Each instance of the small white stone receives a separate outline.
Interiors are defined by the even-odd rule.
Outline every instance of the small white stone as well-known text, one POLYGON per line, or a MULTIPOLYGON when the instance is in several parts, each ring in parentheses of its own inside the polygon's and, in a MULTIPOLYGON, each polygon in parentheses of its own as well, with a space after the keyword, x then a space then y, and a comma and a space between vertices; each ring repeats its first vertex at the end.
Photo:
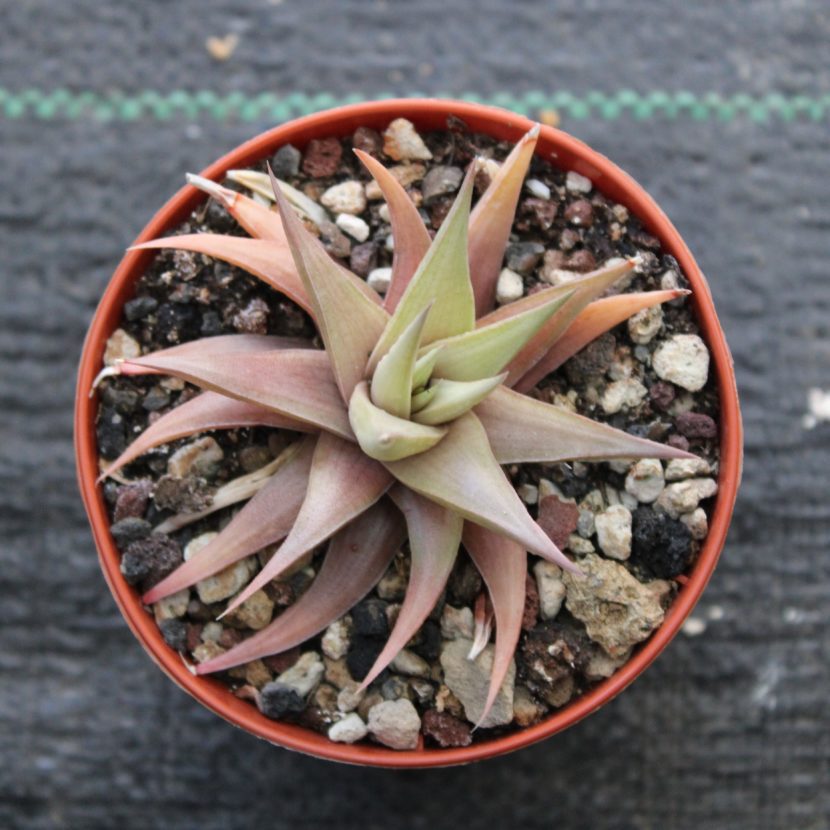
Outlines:
POLYGON ((141 354, 141 348, 139 343, 124 330, 119 328, 115 330, 107 341, 103 359, 104 365, 109 367, 122 360, 127 360, 139 357, 141 354))
POLYGON ((274 603, 263 589, 259 589, 252 594, 235 609, 228 617, 248 628, 255 630, 260 630, 270 623, 273 615, 274 603))
POLYGON ((380 702, 370 709, 368 715, 368 730, 378 742, 395 749, 402 750, 413 749, 417 747, 421 724, 421 720, 414 706, 408 699, 399 699, 380 702))
POLYGON ((325 656, 333 660, 337 660, 345 656, 348 651, 350 643, 350 628, 349 621, 345 618, 340 618, 328 626, 321 640, 321 647, 325 656))
POLYGON ((580 193, 589 193, 593 186, 591 180, 586 177, 579 174, 574 171, 569 171, 566 176, 566 189, 571 192, 580 193))
POLYGON ((718 487, 716 482, 710 478, 692 478, 667 485, 656 501, 655 505, 676 520, 680 515, 694 511, 702 499, 708 498, 716 494, 718 487))
POLYGON ((595 550, 593 543, 589 539, 585 538, 578 534, 572 533, 569 536, 566 548, 578 556, 583 556, 594 552, 595 550))
POLYGON ((672 270, 667 270, 661 275, 660 280, 661 290, 676 290, 679 286, 679 279, 677 273, 672 270))
MULTIPOLYGON (((402 187, 406 188, 410 185, 424 178, 426 170, 424 164, 414 163, 410 164, 397 165, 387 168, 389 173, 395 178, 402 187)), ((365 190, 366 195, 369 200, 378 200, 383 198, 383 193, 380 187, 374 179, 366 183, 365 190)))
POLYGON ((355 215, 361 213, 366 207, 367 202, 363 184, 355 180, 350 180, 332 186, 326 190, 320 198, 320 202, 334 213, 338 214, 342 213, 355 215))
POLYGON ((382 295, 386 293, 391 282, 392 271, 391 267, 380 267, 372 270, 369 274, 367 280, 368 285, 378 293, 382 295))
POLYGON ((526 189, 535 197, 545 200, 549 200, 551 197, 551 191, 548 185, 537 179, 528 179, 525 183, 526 189))
POLYGON ((632 516, 629 509, 621 504, 611 506, 595 517, 598 542, 600 547, 605 554, 613 559, 622 560, 628 559, 631 553, 632 531, 632 516))
POLYGON ((710 465, 703 458, 694 458, 690 459, 673 459, 668 462, 665 473, 666 480, 671 482, 696 477, 704 477, 709 475, 711 471, 710 465))
POLYGON ((363 242, 368 238, 370 231, 369 225, 362 218, 346 213, 340 213, 335 220, 336 225, 347 234, 359 242, 363 242))
POLYGON ((636 510, 639 505, 637 498, 631 494, 625 491, 620 491, 620 503, 631 511, 636 510))
POLYGON ((626 207, 620 204, 615 204, 612 208, 612 212, 617 221, 621 223, 626 223, 629 218, 629 213, 626 207))
POLYGON ((625 408, 632 408, 638 406, 646 396, 647 390, 641 382, 634 378, 627 378, 622 380, 614 381, 607 386, 601 398, 601 404, 605 414, 614 414, 625 408))
POLYGON ((432 158, 432 154, 429 150, 411 122, 403 118, 399 118, 392 121, 384 133, 384 154, 397 161, 406 160, 428 160, 432 158))
POLYGON ((690 513, 681 515, 679 520, 688 527, 691 534, 692 538, 699 541, 705 538, 708 532, 708 520, 706 512, 703 508, 698 507, 690 513))
POLYGON ((641 310, 628 319, 628 328, 631 339, 636 343, 641 345, 648 344, 660 330, 663 324, 663 313, 661 305, 658 304, 641 310))
POLYGON ((402 649, 393 660, 391 665, 393 669, 403 675, 427 678, 430 676, 430 666, 422 657, 407 649, 402 649))
POLYGON ((201 632, 201 640, 206 643, 209 642, 218 642, 223 632, 224 628, 221 623, 214 621, 210 621, 205 624, 201 632))
POLYGON ((709 351, 700 336, 689 334, 676 334, 667 339, 658 346, 653 355, 653 367, 658 376, 692 392, 700 390, 705 384, 708 376, 709 362, 709 351))
POLYGON ((616 459, 608 462, 609 468, 616 473, 623 475, 627 475, 632 465, 631 461, 620 459, 616 459))
POLYGON ((582 278, 585 275, 579 272, 562 269, 552 268, 543 268, 540 273, 542 280, 554 286, 557 286, 573 282, 582 278))
POLYGON ((487 175, 491 182, 495 178, 502 166, 496 159, 488 158, 481 163, 480 168, 487 175))
POLYGON ((388 204, 384 202, 378 209, 378 215, 381 220, 387 223, 391 222, 391 216, 388 204))
POLYGON ((540 559, 534 566, 533 570, 536 581, 540 606, 540 616, 546 620, 555 618, 559 612, 567 590, 562 580, 562 571, 557 565, 540 559))
POLYGON ((319 684, 325 672, 325 667, 319 655, 314 651, 303 653, 296 663, 277 677, 275 682, 293 689, 302 698, 307 698, 319 684))
MULTIPOLYGON (((253 571, 253 560, 249 557, 230 565, 221 571, 199 582, 195 586, 200 599, 203 603, 210 604, 225 599, 239 592, 248 583, 253 571)), ((214 532, 208 532, 194 538, 185 546, 183 554, 185 561, 199 554, 218 534, 214 532)))
POLYGON ((518 488, 518 492, 523 501, 527 504, 532 505, 537 504, 539 495, 538 489, 535 485, 529 484, 523 484, 518 488))
POLYGON ((524 286, 522 278, 520 275, 508 268, 503 268, 499 275, 496 288, 496 299, 499 304, 505 304, 513 302, 521 298, 524 293, 524 286))
POLYGON ((176 450, 168 460, 167 471, 171 476, 181 478, 190 474, 199 475, 211 475, 224 457, 224 453, 215 439, 208 435, 190 442, 176 450))
POLYGON ((331 726, 328 731, 328 737, 331 741, 351 744, 361 740, 368 734, 368 728, 364 722, 357 713, 352 712, 342 719, 331 726))
POLYGON ((160 600, 153 605, 154 616, 157 622, 183 617, 186 612, 190 597, 189 589, 185 588, 160 600))
POLYGON ((354 711, 366 695, 366 690, 361 688, 357 682, 351 682, 345 684, 338 694, 337 705, 339 710, 343 712, 349 712, 354 711))
POLYGON ((538 485, 539 501, 550 496, 556 496, 562 500, 572 502, 575 500, 566 498, 561 489, 551 481, 545 478, 540 478, 538 485))
POLYGON ((456 608, 447 603, 443 608, 440 622, 441 632, 444 639, 451 640, 461 638, 472 639, 474 632, 474 618, 472 610, 468 607, 456 608))
POLYGON ((665 482, 662 464, 658 459, 641 459, 631 467, 625 482, 625 490, 638 501, 644 503, 650 503, 656 500, 665 486, 665 482))
POLYGON ((384 246, 388 252, 394 252, 394 236, 390 233, 386 238, 384 242, 384 246))

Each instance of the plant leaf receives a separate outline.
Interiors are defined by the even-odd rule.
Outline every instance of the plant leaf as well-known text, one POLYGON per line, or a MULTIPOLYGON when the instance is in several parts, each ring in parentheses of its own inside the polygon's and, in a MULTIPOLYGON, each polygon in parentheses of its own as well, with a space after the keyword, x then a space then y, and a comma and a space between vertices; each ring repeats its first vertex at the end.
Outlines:
POLYGON ((370 373, 401 334, 426 307, 434 305, 423 331, 423 342, 427 343, 471 330, 475 322, 473 297, 467 255, 467 226, 475 166, 471 165, 454 203, 406 289, 375 347, 369 362, 370 373))
MULTIPOLYGON (((568 284, 573 293, 559 311, 553 315, 510 363, 508 367, 509 374, 506 385, 511 386, 545 356, 555 342, 561 337, 577 316, 584 308, 634 267, 636 260, 629 260, 621 264, 599 269, 568 284)), ((539 292, 509 305, 527 307, 545 301, 547 297, 554 297, 562 287, 558 286, 539 292)))
POLYGON ((270 240, 279 244, 287 249, 287 242, 280 217, 277 213, 243 194, 223 186, 213 181, 200 176, 187 173, 186 178, 188 183, 212 197, 226 208, 239 225, 254 238, 270 240))
MULTIPOLYGON (((275 178, 281 193, 294 208, 313 222, 318 225, 329 220, 329 215, 322 206, 286 182, 275 178)), ((275 194, 269 174, 257 171, 243 169, 227 171, 227 177, 270 201, 275 201, 275 194)))
POLYGON ((136 358, 121 364, 122 373, 129 374, 150 370, 179 377, 201 387, 241 400, 256 404, 351 440, 353 436, 348 420, 347 412, 334 381, 328 356, 325 352, 311 349, 286 349, 253 353, 226 353, 210 348, 199 352, 195 347, 199 340, 136 358))
POLYGON ((577 570, 571 561, 564 556, 545 533, 533 520, 494 457, 482 425, 471 411, 454 421, 445 438, 429 451, 394 462, 387 462, 386 466, 400 482, 429 499, 460 514, 465 518, 512 538, 527 549, 569 571, 577 570))
POLYGON ((411 555, 411 570, 405 598, 388 641, 361 684, 362 689, 367 687, 388 665, 417 632, 437 603, 445 586, 457 556, 464 521, 460 516, 420 496, 405 487, 395 486, 389 494, 406 519, 411 555))
POLYGON ((398 181, 381 163, 365 152, 355 149, 355 153, 374 178, 381 190, 388 207, 395 247, 393 255, 392 275, 390 284, 385 296, 384 307, 393 312, 431 244, 430 235, 417 209, 406 191, 398 181))
POLYGON ((674 299, 690 292, 682 290, 668 290, 637 293, 625 293, 600 299, 588 304, 554 343, 550 349, 514 386, 517 391, 526 392, 533 388, 543 378, 599 336, 643 309, 674 299))
POLYGON ((274 190, 291 251, 313 308, 316 322, 330 359, 333 372, 344 401, 348 403, 354 388, 364 378, 367 359, 385 326, 389 316, 380 306, 369 300, 347 279, 319 242, 311 236, 286 202, 274 178, 274 190))
POLYGON ((490 596, 496 621, 495 650, 488 693, 484 708, 476 723, 477 727, 484 724, 509 669, 520 635, 525 602, 527 571, 527 554, 523 547, 515 542, 482 527, 468 522, 464 528, 463 543, 484 580, 490 596))
POLYGON ((407 419, 410 414, 414 368, 422 331, 430 310, 428 306, 409 325, 378 364, 372 377, 370 393, 371 399, 376 406, 397 417, 407 419))
POLYGON ((305 288, 297 272, 288 246, 271 240, 203 233, 199 234, 188 234, 151 240, 132 247, 128 250, 163 249, 185 250, 204 254, 231 264, 251 273, 290 299, 313 316, 312 307, 305 288))
POLYGON ((283 652, 311 638, 346 613, 365 596, 383 575, 406 535, 400 515, 386 500, 376 504, 333 537, 318 575, 304 594, 272 623, 227 652, 195 667, 197 674, 205 674, 227 669, 266 656, 283 652))
POLYGON ((494 391, 474 410, 487 434, 492 451, 500 464, 544 462, 551 463, 567 460, 604 460, 626 458, 693 458, 694 456, 670 446, 639 438, 564 409, 534 399, 501 386, 494 391))
POLYGON ((412 389, 416 390, 424 387, 430 378, 434 368, 435 363, 441 351, 441 347, 435 347, 430 349, 425 354, 417 359, 415 363, 412 380, 412 389))
POLYGON ((323 432, 318 439, 313 456, 305 498, 290 533, 279 549, 254 579, 229 605, 224 613, 228 613, 264 585, 374 504, 392 484, 392 478, 382 465, 366 456, 357 445, 323 432))
POLYGON ((205 392, 172 409, 146 428, 114 462, 99 476, 99 481, 109 476, 154 447, 198 433, 216 430, 258 426, 265 426, 303 432, 308 431, 308 424, 254 404, 229 398, 215 392, 205 392))
POLYGON ((491 309, 495 300, 495 290, 522 185, 539 135, 539 125, 535 125, 515 146, 478 202, 470 217, 469 228, 469 263, 475 297, 476 315, 481 316, 491 309))
POLYGON ((442 349, 436 359, 432 375, 459 381, 470 381, 498 374, 515 357, 546 323, 567 302, 570 292, 561 296, 557 294, 519 314, 450 338, 438 341, 434 345, 442 349))
POLYGON ((430 400, 411 417, 413 421, 421 424, 434 425, 443 424, 453 420, 479 403, 497 386, 506 378, 506 374, 474 381, 456 381, 440 379, 433 384, 428 391, 436 390, 430 400))
POLYGON ((447 429, 422 425, 406 419, 396 417, 374 405, 369 398, 367 385, 364 380, 356 388, 350 401, 348 417, 353 430, 361 449, 371 458, 381 461, 393 461, 426 451, 441 441, 446 434, 447 429))
POLYGON ((195 556, 185 562, 146 593, 142 600, 146 604, 150 604, 206 578, 240 560, 285 537, 293 526, 305 495, 316 438, 310 437, 296 443, 283 452, 284 461, 269 480, 218 535, 195 556))

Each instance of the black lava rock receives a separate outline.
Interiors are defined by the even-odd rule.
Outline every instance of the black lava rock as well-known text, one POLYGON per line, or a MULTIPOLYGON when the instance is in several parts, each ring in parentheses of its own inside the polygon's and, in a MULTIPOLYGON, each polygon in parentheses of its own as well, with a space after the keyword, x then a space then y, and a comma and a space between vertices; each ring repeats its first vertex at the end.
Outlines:
POLYGON ((386 615, 386 603, 379 599, 371 598, 358 604, 351 612, 355 634, 371 637, 385 637, 388 633, 388 623, 386 615))
POLYGON ((111 525, 110 530, 117 547, 121 550, 126 549, 131 543, 149 536, 152 530, 152 527, 149 522, 139 517, 125 517, 111 525))
POLYGON ((135 321, 143 318, 155 311, 158 306, 158 302, 155 298, 148 296, 141 296, 126 302, 123 309, 126 320, 135 321))
POLYGON ((670 579, 682 573, 688 566, 691 554, 691 533, 683 523, 655 511, 650 507, 641 506, 633 512, 632 533, 632 558, 635 562, 644 566, 657 578, 670 579))
POLYGON ((107 407, 102 407, 96 427, 96 433, 99 452, 105 459, 114 459, 123 452, 127 445, 125 420, 115 408, 107 407))
POLYGON ((183 560, 181 549, 177 542, 167 536, 159 534, 134 541, 127 548, 122 558, 120 568, 127 582, 132 585, 141 585, 141 590, 146 591, 174 570, 183 560))
POLYGON ((285 179, 298 175, 301 158, 301 152, 291 144, 285 144, 274 155, 272 159, 271 164, 274 173, 277 178, 285 179))
POLYGON ((199 314, 193 306, 174 303, 166 303, 158 307, 156 332, 159 339, 164 342, 174 344, 194 339, 199 335, 201 326, 201 319, 199 314))
POLYGON ((411 650, 429 662, 433 662, 437 660, 440 654, 442 643, 442 638, 439 624, 431 620, 427 620, 421 628, 416 641, 410 646, 411 650))
POLYGON ((351 640, 349 650, 346 657, 346 663, 351 675, 355 680, 362 681, 374 664, 385 644, 385 637, 369 637, 361 635, 354 635, 351 640))
POLYGON ((263 714, 270 718, 275 719, 283 718, 287 715, 301 713, 305 708, 305 701, 293 687, 275 681, 265 685, 261 691, 260 708, 263 714))
POLYGON ((467 556, 460 556, 455 565, 448 581, 448 595, 451 603, 458 606, 472 606, 482 587, 482 580, 478 571, 467 556))
POLYGON ((539 263, 544 253, 544 247, 541 243, 535 242, 519 242, 508 245, 506 253, 506 261, 507 267, 516 272, 525 275, 530 273, 539 263))
POLYGON ((210 337, 222 334, 224 330, 220 316, 215 310, 207 310, 202 316, 200 327, 200 334, 204 337, 210 337))
POLYGON ((185 651, 187 643, 187 626, 181 619, 167 619, 160 622, 159 627, 163 637, 168 646, 177 651, 185 651))
POLYGON ((112 407, 120 413, 125 414, 129 414, 135 411, 140 401, 140 394, 138 390, 130 388, 125 388, 118 384, 111 381, 102 388, 102 399, 105 404, 112 407))

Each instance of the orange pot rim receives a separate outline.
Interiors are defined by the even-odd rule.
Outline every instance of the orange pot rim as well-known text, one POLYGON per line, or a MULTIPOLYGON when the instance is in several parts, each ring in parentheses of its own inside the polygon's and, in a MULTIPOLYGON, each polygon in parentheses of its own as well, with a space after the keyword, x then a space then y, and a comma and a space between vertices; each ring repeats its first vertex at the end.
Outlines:
MULTIPOLYGON (((681 236, 654 200, 624 171, 579 140, 553 127, 542 126, 536 153, 562 168, 587 176, 601 192, 627 207, 678 261, 693 290, 691 300, 702 335, 709 349, 720 397, 720 445, 719 490, 711 513, 709 532, 691 573, 686 577, 662 625, 614 675, 535 725, 463 748, 419 748, 406 752, 373 745, 333 743, 325 736, 305 728, 268 719, 253 704, 237 698, 220 681, 191 674, 180 656, 166 645, 152 616, 143 609, 138 593, 123 580, 101 490, 95 483, 98 471, 95 425, 97 399, 87 394, 101 365, 106 340, 117 326, 124 302, 132 296, 134 283, 145 270, 154 251, 126 252, 102 297, 89 328, 80 361, 75 403, 75 442, 78 480, 105 579, 131 630, 154 661, 178 685, 212 711, 234 725, 279 746, 326 759, 355 764, 393 768, 420 768, 462 764, 494 757, 534 744, 580 721, 619 694, 652 663, 674 637, 700 597, 716 565, 726 539, 742 471, 742 427, 732 359, 705 278, 681 236)), ((361 125, 383 129, 395 117, 406 117, 422 130, 443 129, 450 114, 463 119, 472 130, 514 142, 533 125, 527 118, 499 108, 443 99, 392 99, 341 107, 301 118, 264 132, 224 156, 201 172, 202 176, 219 181, 228 169, 246 166, 268 156, 286 142, 303 147, 313 138, 348 135, 361 125)), ((155 214, 133 244, 156 238, 183 221, 205 196, 192 186, 184 186, 155 214)))

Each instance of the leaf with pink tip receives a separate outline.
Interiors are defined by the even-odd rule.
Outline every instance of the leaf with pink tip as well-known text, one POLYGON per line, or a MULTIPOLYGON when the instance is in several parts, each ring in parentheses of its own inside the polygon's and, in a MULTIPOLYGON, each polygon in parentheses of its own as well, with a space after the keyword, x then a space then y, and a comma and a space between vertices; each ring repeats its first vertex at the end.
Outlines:
POLYGON ((539 135, 539 125, 536 125, 516 144, 472 212, 469 224, 469 252, 470 270, 475 296, 476 316, 481 316, 491 309, 495 300, 495 290, 523 182, 539 135))
POLYGON ((308 424, 265 408, 259 405, 237 400, 214 392, 205 392, 176 407, 148 426, 140 436, 102 473, 99 480, 109 476, 154 447, 198 433, 216 430, 261 426, 304 432, 309 430, 308 424))
POLYGON ((252 499, 236 514, 228 525, 206 546, 147 592, 141 601, 150 604, 206 578, 236 562, 286 537, 292 528, 305 496, 316 438, 310 436, 292 447, 285 461, 252 499))
POLYGON ((389 215, 395 246, 393 256, 392 275, 390 284, 385 296, 384 307, 393 312, 431 244, 431 239, 423 220, 407 192, 394 176, 378 161, 363 151, 357 149, 353 150, 378 184, 389 209, 389 215))
POLYGON ((460 516, 402 486, 396 486, 389 494, 406 519, 411 555, 411 570, 405 598, 388 641, 361 684, 361 688, 367 687, 388 665, 417 632, 437 603, 446 584, 457 556, 464 521, 460 516))
POLYGON ((387 462, 386 466, 400 482, 429 499, 460 514, 465 518, 508 536, 534 553, 570 571, 577 570, 533 520, 496 460, 488 442, 487 434, 476 416, 469 411, 455 421, 442 441, 426 452, 393 462, 387 462))
POLYGON ((527 573, 527 554, 522 546, 511 540, 477 525, 465 523, 463 541, 465 547, 485 582, 491 599, 496 622, 495 650, 488 693, 484 708, 477 721, 476 727, 484 725, 510 666, 519 639, 524 610, 527 573))
POLYGON ((257 277, 290 299, 313 316, 312 306, 305 288, 298 274, 287 245, 268 239, 252 239, 218 234, 202 233, 162 238, 142 243, 130 249, 175 249, 201 253, 238 267, 257 277))
POLYGON ((254 238, 269 240, 280 244, 287 249, 287 242, 280 217, 276 212, 239 192, 197 175, 187 174, 188 183, 206 193, 224 206, 241 227, 254 238))
POLYGON ((333 372, 344 401, 348 403, 355 386, 364 379, 368 357, 385 327, 389 316, 380 306, 369 300, 347 279, 319 242, 309 234, 283 196, 275 179, 274 190, 289 244, 298 270, 312 305, 316 322, 330 359, 333 372))
POLYGON ((513 387, 520 392, 527 392, 548 374, 553 371, 599 336, 643 309, 674 299, 690 292, 682 290, 667 290, 636 293, 626 293, 596 300, 585 307, 556 341, 550 349, 513 387))
POLYGON ((400 515, 386 500, 376 504, 333 537, 319 572, 309 588, 296 602, 266 627, 227 652, 195 667, 198 674, 205 674, 227 669, 263 657, 283 652, 308 640, 346 613, 366 595, 381 578, 405 538, 405 533, 400 515))
POLYGON ((694 458, 690 454, 667 445, 639 438, 564 409, 523 395, 502 386, 497 388, 474 410, 487 434, 492 451, 500 464, 544 462, 551 463, 569 460, 604 460, 628 458, 694 458))
POLYGON ((366 456, 358 446, 327 433, 322 433, 317 441, 304 500, 291 531, 279 549, 249 585, 233 600, 224 613, 231 611, 258 589, 274 578, 378 501, 392 484, 393 478, 380 463, 366 456))
POLYGON ((352 440, 347 411, 337 388, 326 352, 310 349, 285 349, 252 353, 225 353, 212 348, 200 350, 195 346, 202 340, 125 361, 120 367, 125 375, 149 370, 179 377, 203 388, 258 405, 352 440))
MULTIPOLYGON (((571 282, 564 286, 558 286, 540 291, 509 305, 529 308, 544 302, 546 298, 560 295, 563 290, 571 291, 569 298, 554 315, 550 317, 533 337, 512 360, 507 367, 509 373, 506 385, 511 387, 539 361, 545 356, 550 349, 564 333, 583 309, 633 268, 635 264, 635 260, 629 260, 620 264, 604 267, 571 282)), ((504 312, 500 309, 486 319, 497 318, 504 312)))
POLYGON ((475 323, 475 310, 467 254, 467 228, 475 165, 471 165, 452 207, 412 278, 372 352, 368 369, 372 371, 406 329, 426 307, 433 305, 422 332, 423 345, 472 330, 475 323))

